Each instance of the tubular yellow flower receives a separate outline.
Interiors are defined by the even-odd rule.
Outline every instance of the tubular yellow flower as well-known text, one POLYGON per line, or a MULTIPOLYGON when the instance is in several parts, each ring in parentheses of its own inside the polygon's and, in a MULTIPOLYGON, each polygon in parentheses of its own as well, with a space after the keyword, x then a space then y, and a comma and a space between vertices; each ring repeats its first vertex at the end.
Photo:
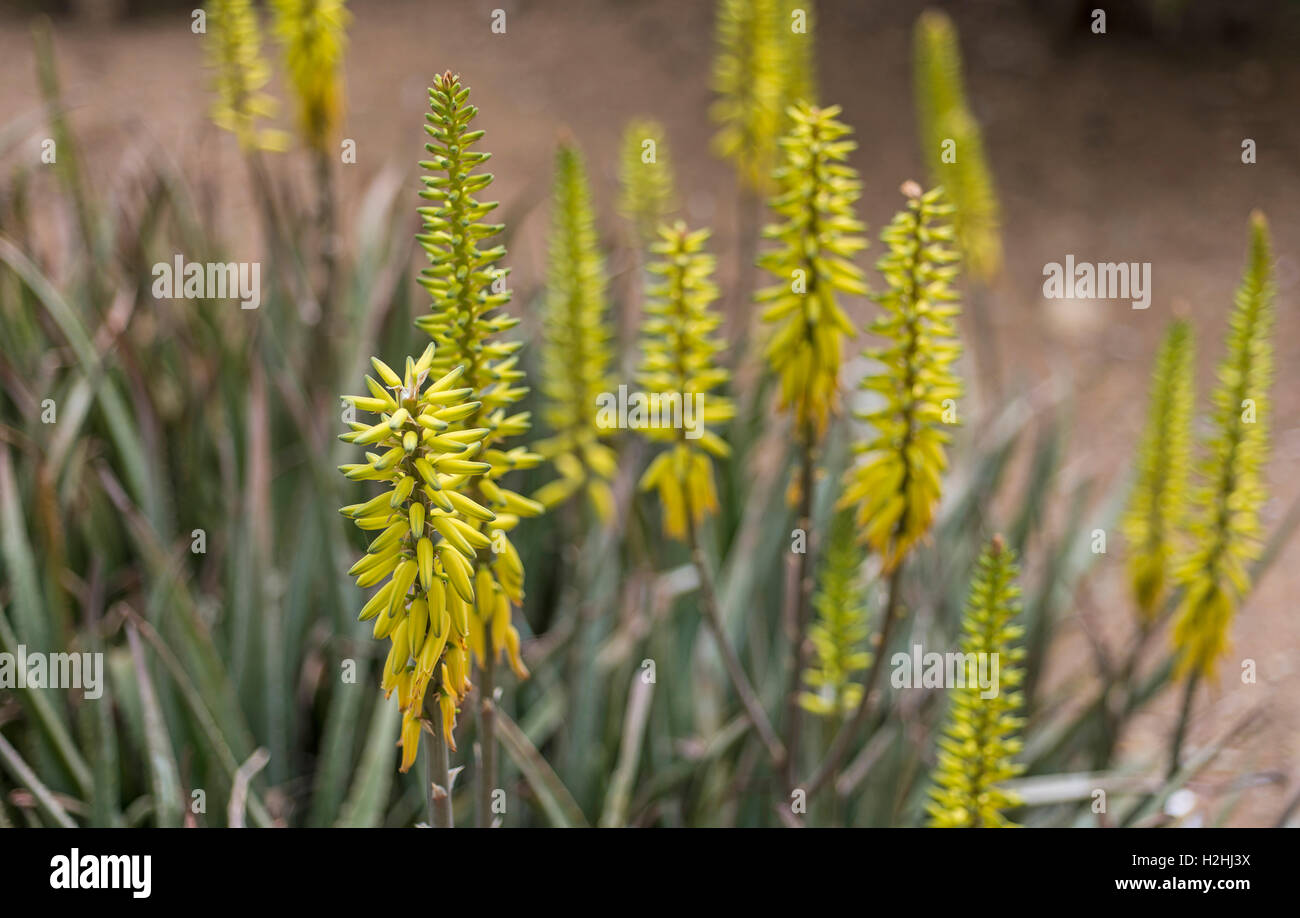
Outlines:
POLYGON ((1248 563, 1260 554, 1259 508, 1267 496, 1261 473, 1269 453, 1268 419, 1272 364, 1273 295, 1272 260, 1268 223, 1260 212, 1252 214, 1251 240, 1245 274, 1236 294, 1224 359, 1218 370, 1219 383, 1212 396, 1213 435, 1205 446, 1206 454, 1199 467, 1201 483, 1194 491, 1190 533, 1194 547, 1175 573, 1183 592, 1172 637, 1178 653, 1177 674, 1213 677, 1218 657, 1226 650, 1231 619, 1250 586, 1248 563))
POLYGON ((962 656, 967 660, 984 660, 990 674, 996 659, 996 692, 988 698, 975 673, 967 669, 963 685, 950 688, 952 703, 948 723, 938 743, 938 762, 933 776, 932 801, 926 805, 931 827, 1011 827, 1001 811, 1019 804, 1016 796, 998 786, 1022 772, 1024 768, 1013 761, 1023 745, 1015 736, 1024 720, 1014 715, 1022 700, 1016 689, 1023 680, 1023 648, 1015 646, 1024 629, 1013 623, 1020 610, 1015 556, 996 536, 978 561, 963 622, 962 656))
MULTIPOLYGON (((460 702, 470 687, 466 654, 474 638, 469 610, 484 601, 481 583, 478 593, 466 573, 488 539, 461 521, 458 510, 472 504, 489 523, 496 515, 465 496, 477 479, 493 467, 481 457, 486 429, 468 427, 464 421, 479 407, 471 388, 459 386, 465 369, 457 367, 428 384, 435 348, 430 343, 418 360, 407 359, 402 376, 378 359, 371 359, 379 379, 365 378, 370 395, 344 397, 357 411, 379 415, 376 424, 355 422, 341 440, 368 447, 364 462, 339 467, 350 480, 383 482, 385 490, 363 502, 343 507, 340 512, 365 531, 380 532, 349 571, 363 588, 380 585, 361 610, 358 620, 374 622, 373 635, 391 642, 381 684, 387 696, 396 690, 403 715, 401 771, 406 772, 415 761, 425 698, 435 674, 454 673, 432 684, 442 711, 460 702)), ((447 739, 454 749, 454 739, 448 730, 447 739)))
POLYGON ((1167 592, 1168 573, 1177 549, 1176 540, 1186 515, 1194 394, 1194 338, 1190 326, 1183 320, 1172 323, 1158 354, 1152 376, 1147 421, 1137 459, 1138 476, 1122 526, 1129 548, 1128 566, 1132 586, 1143 622, 1151 623, 1167 592))
POLYGON ((899 212, 881 235, 889 250, 877 265, 887 282, 887 290, 876 297, 886 312, 873 322, 872 333, 891 342, 885 347, 865 352, 881 364, 880 371, 863 379, 861 387, 884 398, 883 406, 860 417, 875 427, 875 436, 856 448, 867 460, 848 471, 841 506, 856 505, 856 520, 863 539, 880 553, 885 571, 891 571, 930 527, 941 495, 941 477, 948 463, 943 448, 951 440, 944 427, 956 423, 955 404, 963 389, 951 366, 960 353, 954 325, 959 309, 952 283, 957 274, 956 255, 949 246, 953 238, 953 226, 943 221, 953 212, 938 188, 924 194, 912 183, 905 184, 909 207, 899 212))
POLYGON ((272 72, 260 52, 260 30, 257 16, 249 0, 210 0, 207 6, 205 51, 209 66, 213 68, 216 97, 211 114, 215 125, 234 133, 242 149, 284 150, 287 145, 287 138, 282 131, 258 127, 258 121, 275 115, 276 101, 264 91, 272 72))
MULTIPOLYGON (((509 471, 535 467, 542 457, 523 446, 508 447, 506 441, 529 432, 530 414, 511 410, 527 393, 524 371, 518 365, 521 342, 494 340, 519 321, 501 310, 511 299, 506 270, 496 265, 506 252, 503 245, 481 245, 503 227, 482 221, 497 205, 474 197, 490 185, 493 175, 473 171, 491 155, 471 149, 485 132, 469 130, 477 111, 458 75, 447 72, 434 79, 425 129, 432 141, 425 146, 432 159, 420 164, 432 174, 423 176, 422 198, 433 203, 419 210, 425 231, 416 237, 430 261, 418 280, 432 298, 431 311, 414 322, 433 339, 432 372, 445 373, 463 365, 465 385, 473 391, 474 407, 466 410, 465 421, 471 430, 482 432, 480 459, 489 465, 465 487, 449 493, 445 515, 429 519, 451 549, 439 548, 437 558, 450 565, 449 576, 464 589, 473 582, 478 600, 462 609, 469 635, 469 648, 480 663, 504 653, 519 678, 528 675, 519 654, 519 634, 511 622, 512 605, 523 602, 525 573, 519 555, 508 536, 521 518, 541 514, 541 505, 499 483, 509 471)), ((437 443, 461 443, 469 434, 434 431, 437 443)), ((467 673, 470 661, 459 661, 467 673)))
POLYGON ((566 143, 557 150, 553 217, 541 362, 542 390, 546 398, 545 417, 554 435, 536 446, 539 453, 552 462, 562 477, 543 486, 533 497, 545 507, 555 506, 585 489, 600 518, 607 521, 613 513, 613 497, 608 482, 614 478, 617 461, 614 451, 600 441, 611 432, 597 424, 599 397, 613 388, 609 370, 611 358, 610 334, 606 321, 606 283, 604 262, 599 251, 589 188, 581 155, 575 147, 566 143))
POLYGON ((706 230, 691 232, 680 220, 673 226, 659 229, 660 240, 650 248, 655 257, 648 270, 658 281, 647 288, 646 318, 642 330, 643 363, 637 382, 650 396, 650 423, 638 430, 649 439, 674 444, 651 462, 641 480, 642 489, 657 489, 662 503, 664 531, 671 538, 687 540, 689 519, 698 525, 718 508, 712 458, 728 458, 731 449, 709 427, 731 420, 734 410, 730 399, 710 392, 727 381, 730 373, 716 364, 716 356, 724 347, 714 336, 721 320, 709 307, 719 294, 711 279, 716 259, 703 250, 710 233, 706 230))
POLYGON ((1002 261, 999 205, 984 151, 979 127, 968 106, 962 76, 962 62, 955 26, 946 14, 928 10, 919 17, 915 29, 914 76, 920 138, 933 185, 943 185, 955 207, 954 220, 959 248, 971 275, 987 283, 1000 273, 1002 261))
POLYGON ((808 711, 821 717, 846 717, 856 709, 862 698, 861 674, 869 667, 872 658, 866 644, 870 631, 860 574, 863 556, 853 537, 852 514, 840 513, 834 522, 824 563, 818 593, 812 598, 817 617, 809 632, 815 653, 812 664, 804 673, 804 681, 808 688, 800 697, 800 704, 808 711))
POLYGON ((313 149, 324 150, 341 119, 344 100, 342 85, 342 64, 346 43, 345 31, 350 19, 344 0, 273 0, 272 7, 275 14, 275 32, 284 49, 289 81, 296 97, 298 122, 305 141, 313 149))
POLYGON ((868 294, 861 272, 850 259, 865 246, 864 225, 855 218, 853 207, 861 188, 855 171, 844 162, 857 144, 846 137, 851 129, 836 120, 840 107, 818 108, 799 103, 791 109, 792 130, 782 141, 784 164, 774 173, 780 191, 768 203, 781 222, 766 227, 764 237, 777 241, 778 247, 759 256, 759 265, 777 277, 777 284, 757 292, 756 301, 766 305, 762 320, 776 326, 765 347, 765 356, 773 372, 779 375, 782 407, 794 411, 798 436, 805 441, 819 439, 838 400, 840 367, 844 342, 855 334, 854 326, 836 302, 836 293, 868 294))
POLYGON ((713 86, 719 97, 711 111, 712 118, 720 126, 712 144, 718 155, 733 162, 742 182, 750 188, 766 191, 770 180, 770 172, 776 160, 778 139, 781 133, 784 107, 791 101, 787 98, 784 65, 784 45, 779 29, 780 3, 776 0, 720 0, 717 8, 716 37, 717 50, 714 65, 713 86))
POLYGON ((649 245, 655 240, 658 227, 677 206, 672 164, 666 140, 666 132, 659 122, 649 119, 637 119, 628 123, 623 136, 620 163, 620 177, 622 188, 620 211, 635 227, 639 243, 649 245))

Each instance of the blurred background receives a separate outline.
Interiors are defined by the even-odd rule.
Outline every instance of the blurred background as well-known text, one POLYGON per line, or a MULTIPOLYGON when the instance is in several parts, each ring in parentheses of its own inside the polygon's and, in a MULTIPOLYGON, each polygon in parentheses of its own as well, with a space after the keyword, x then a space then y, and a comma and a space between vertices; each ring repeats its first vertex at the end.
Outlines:
MULTIPOLYGON (((0 608, 46 609, 72 646, 108 650, 115 702, 110 711, 62 697, 48 710, 0 689, 0 727, 74 822, 159 822, 158 785, 133 766, 164 746, 181 787, 213 786, 208 815, 170 814, 193 824, 225 824, 227 798, 254 772, 248 820, 271 824, 411 824, 421 812, 419 780, 395 774, 394 729, 368 670, 354 687, 337 685, 338 660, 379 653, 351 621, 358 593, 343 573, 359 544, 334 513, 346 486, 331 469, 339 390, 356 391, 363 356, 414 353, 410 318, 428 307, 414 280, 422 122, 432 75, 450 68, 472 87, 499 200, 523 339, 533 342, 545 273, 551 170, 557 138, 571 135, 587 155, 615 312, 636 280, 636 255, 617 211, 619 138, 629 119, 647 114, 665 124, 687 221, 713 229, 724 301, 736 279, 737 193, 733 169, 710 152, 713 4, 686 0, 573 0, 569 2, 374 0, 350 3, 343 138, 355 140, 356 162, 335 165, 339 321, 320 322, 319 305, 277 289, 253 320, 230 303, 157 303, 148 296, 148 266, 172 253, 254 262, 267 250, 262 208, 237 143, 210 122, 211 82, 185 4, 147 0, 8 3, 0 16, 0 274, 3 323, 0 478, 4 547, 0 608), (70 437, 35 421, 47 396, 86 425, 70 437), (116 410, 78 384, 103 375, 119 395, 116 410), (54 169, 40 163, 42 139, 72 137, 54 169), (34 14, 48 13, 51 58, 40 58, 34 14), (207 555, 188 552, 192 529, 207 530, 207 555), (492 10, 506 10, 506 34, 491 32, 492 10), (242 775, 258 747, 270 760, 242 775)), ((1284 532, 1232 630, 1234 649, 1198 704, 1188 743, 1215 753, 1190 780, 1193 822, 1269 826, 1292 816, 1300 766, 1300 545, 1290 537, 1300 455, 1300 319, 1294 306, 1300 275, 1300 124, 1293 114, 1300 87, 1300 3, 1154 0, 1109 5, 1106 34, 1089 31, 1091 2, 1008 0, 932 3, 819 0, 815 28, 821 101, 840 105, 860 144, 850 161, 865 181, 859 211, 873 241, 900 204, 899 183, 924 177, 911 88, 912 25, 926 6, 947 10, 959 29, 969 95, 1002 203, 1005 268, 986 296, 1001 395, 964 359, 977 421, 962 432, 945 527, 915 576, 947 585, 932 617, 956 616, 975 542, 961 527, 962 497, 978 502, 1024 552, 1034 654, 1030 776, 1105 773, 1120 786, 1160 754, 1178 711, 1177 691, 1153 691, 1103 753, 1086 710, 1098 653, 1122 656, 1133 639, 1133 616, 1116 523, 1142 425, 1151 360, 1169 318, 1188 317, 1198 332, 1198 400, 1208 394, 1245 256, 1249 211, 1268 212, 1277 256, 1276 376, 1266 532, 1284 532), (1152 263, 1153 298, 1144 312, 1123 301, 1043 299, 1043 265, 1065 258, 1152 263), (1257 660, 1258 684, 1241 685, 1238 660, 1257 660), (1095 527, 1111 533, 1107 555, 1088 551, 1095 527), (1243 139, 1256 141, 1257 162, 1242 164, 1243 139)), ((717 731, 732 722, 715 662, 695 642, 685 558, 667 547, 590 564, 591 548, 549 518, 519 535, 530 575, 525 658, 539 676, 507 695, 521 734, 507 750, 525 804, 505 824, 600 821, 614 784, 629 824, 768 824, 763 804, 746 799, 753 757, 717 731), (661 676, 631 778, 623 738, 630 679, 643 655, 661 659, 695 647, 679 674, 661 676), (555 770, 536 774, 538 748, 555 770)), ((764 434, 762 414, 749 420, 727 478, 717 544, 733 618, 754 615, 779 628, 763 597, 780 594, 779 525, 756 543, 742 540, 747 518, 779 513, 784 457, 764 434), (773 506, 755 505, 751 482, 775 482, 773 506)), ((899 711, 898 746, 872 780, 898 794, 863 794, 840 818, 859 824, 909 824, 929 752, 906 749, 908 728, 938 713, 899 711)), ((316 190, 312 161, 296 145, 263 161, 287 212, 309 213, 316 190)), ((12 768, 0 774, 5 822, 58 822, 12 768)), ((1094 825, 1086 800, 1058 785, 1020 821, 1094 825)), ((272 126, 294 128, 279 61, 268 90, 285 101, 272 126)), ((876 307, 850 298, 845 305, 862 328, 876 307)), ((314 224, 305 216, 290 236, 310 248, 314 224)), ((760 634, 747 659, 775 653, 760 634)))

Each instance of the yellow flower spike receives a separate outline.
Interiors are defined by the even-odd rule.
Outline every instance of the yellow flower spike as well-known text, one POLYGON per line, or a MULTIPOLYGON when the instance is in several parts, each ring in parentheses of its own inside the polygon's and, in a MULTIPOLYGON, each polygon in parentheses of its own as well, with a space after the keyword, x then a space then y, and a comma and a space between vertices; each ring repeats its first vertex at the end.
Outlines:
MULTIPOLYGON (((612 433, 597 425, 599 398, 615 389, 610 374, 612 354, 606 295, 605 263, 599 247, 587 175, 581 154, 572 144, 564 143, 556 150, 554 196, 541 355, 542 391, 545 397, 545 418, 554 435, 537 445, 538 452, 552 462, 570 486, 545 488, 534 497, 545 506, 554 506, 581 490, 588 477, 612 476, 609 466, 591 467, 586 448, 612 433)), ((607 520, 612 507, 601 503, 599 490, 589 490, 602 520, 607 520)))
POLYGON ((856 143, 847 137, 852 129, 836 120, 840 107, 819 108, 800 103, 791 108, 792 127, 782 141, 783 161, 774 174, 779 191, 768 203, 779 222, 767 226, 763 234, 778 245, 760 256, 759 265, 774 276, 776 283, 756 293, 756 301, 765 307, 761 318, 771 329, 763 354, 780 381, 780 405, 794 413, 797 436, 809 445, 820 439, 839 398, 839 375, 844 344, 857 332, 835 299, 839 293, 865 296, 868 292, 861 273, 851 260, 867 243, 853 209, 862 188, 855 171, 845 163, 856 143))
POLYGON ((852 515, 842 512, 834 520, 822 568, 818 591, 811 602, 818 615, 809 632, 814 651, 811 664, 802 676, 807 687, 800 697, 802 708, 821 717, 849 717, 858 706, 862 695, 861 679, 872 659, 868 646, 870 627, 861 574, 863 554, 853 537, 852 515))
POLYGON ((984 151, 980 130, 968 106, 962 76, 962 61, 955 27, 947 14, 929 9, 918 18, 915 29, 915 92, 922 147, 932 183, 944 187, 953 203, 956 242, 971 275, 986 283, 996 278, 1002 265, 999 204, 984 151))
POLYGON ((1212 435, 1204 444, 1188 527, 1192 547, 1174 573, 1183 590, 1174 625, 1173 640, 1178 655, 1176 673, 1180 678, 1214 677, 1218 658, 1227 650, 1230 625, 1239 604, 1250 588, 1249 563, 1260 556, 1261 534, 1258 513, 1268 495, 1263 476, 1269 454, 1270 389, 1273 376, 1274 283, 1269 228, 1262 212, 1251 216, 1251 237, 1247 263, 1231 315, 1225 355, 1218 369, 1218 384, 1212 395, 1212 435))
POLYGON ((962 656, 971 661, 985 660, 991 672, 993 655, 997 655, 997 692, 989 693, 981 684, 977 673, 966 672, 963 685, 949 690, 952 700, 944 735, 938 741, 938 756, 927 810, 932 827, 1011 827, 1003 812, 1019 803, 1017 796, 1002 786, 1025 769, 1014 761, 1023 744, 1015 735, 1024 724, 1016 714, 1022 698, 1017 690, 1023 680, 1023 628, 1014 623, 1020 611, 1018 571, 1014 555, 996 536, 977 563, 963 620, 962 656))
MULTIPOLYGON (((501 310, 511 301, 507 270, 499 266, 506 250, 490 241, 503 227, 485 221, 496 205, 476 198, 492 183, 490 174, 475 171, 489 156, 473 148, 484 134, 469 127, 477 112, 461 79, 449 72, 434 78, 425 128, 428 138, 420 213, 424 230, 416 238, 429 260, 418 281, 431 297, 430 311, 415 322, 432 339, 417 358, 407 357, 398 365, 372 359, 375 377, 364 377, 369 396, 346 399, 358 410, 378 415, 374 424, 355 423, 342 439, 373 449, 368 468, 345 467, 348 477, 386 481, 387 492, 341 511, 367 530, 382 529, 380 551, 394 551, 393 576, 366 605, 362 618, 381 618, 377 629, 407 643, 416 663, 403 676, 409 689, 399 699, 404 715, 404 764, 418 743, 418 733, 406 735, 408 721, 421 718, 425 692, 434 680, 448 744, 454 749, 456 702, 472 685, 466 642, 472 639, 476 582, 521 598, 523 572, 516 553, 504 568, 507 587, 496 583, 498 560, 484 527, 511 528, 525 511, 534 516, 542 508, 517 496, 508 508, 498 498, 511 494, 497 484, 508 471, 535 467, 541 456, 505 441, 529 431, 529 413, 510 411, 528 392, 518 358, 519 343, 498 339, 518 322, 501 310)), ((357 568, 366 575, 388 561, 357 568)))
POLYGON ((343 110, 342 64, 346 43, 345 30, 350 19, 344 0, 271 0, 275 16, 275 32, 283 47, 289 82, 296 98, 299 129, 307 146, 322 152, 337 129, 343 110))
POLYGON ((720 127, 712 142, 716 154, 732 161, 742 182, 747 186, 764 192, 768 190, 770 171, 777 155, 777 142, 781 132, 784 107, 795 100, 788 98, 779 0, 719 0, 716 19, 716 52, 713 71, 713 87, 718 97, 709 114, 720 127))
POLYGON ((651 119, 637 119, 628 123, 622 138, 619 176, 622 188, 620 211, 631 223, 641 246, 649 245, 655 240, 658 226, 677 206, 672 166, 663 125, 651 119))
POLYGON ((288 139, 284 132, 260 127, 259 121, 275 114, 276 100, 264 91, 271 77, 270 68, 260 51, 261 37, 257 14, 249 0, 209 0, 204 46, 208 65, 213 69, 216 99, 210 114, 217 127, 233 132, 243 150, 281 151, 287 148, 288 139))
POLYGON ((730 399, 710 391, 728 380, 729 372, 718 366, 717 355, 724 347, 716 335, 721 319, 710 307, 719 294, 712 277, 716 261, 704 248, 709 236, 708 230, 691 231, 679 220, 675 225, 660 227, 658 243, 653 244, 641 341, 643 356, 637 384, 650 393, 654 419, 667 420, 676 402, 675 423, 643 427, 638 432, 653 442, 671 443, 671 448, 651 462, 640 483, 641 489, 657 489, 662 504, 664 533, 671 538, 686 539, 688 513, 697 525, 718 509, 712 463, 701 447, 708 432, 704 422, 721 423, 731 418, 734 410, 730 399), (686 399, 695 407, 693 426, 686 429, 686 399))
POLYGON ((876 297, 885 312, 873 322, 872 333, 888 341, 886 346, 865 352, 879 364, 879 370, 863 379, 861 388, 883 396, 884 405, 859 417, 875 429, 872 437, 855 448, 866 460, 848 470, 840 506, 853 506, 860 537, 881 555, 885 572, 892 571, 909 551, 930 529, 941 495, 941 477, 947 463, 943 447, 951 440, 946 428, 957 423, 956 404, 962 393, 961 382, 951 367, 961 352, 954 324, 960 308, 952 284, 957 272, 956 255, 947 244, 952 240, 951 211, 938 188, 924 194, 911 182, 903 187, 910 201, 881 234, 889 252, 877 263, 888 288, 876 297))
MULTIPOLYGON (((447 601, 444 571, 451 565, 453 581, 473 568, 460 551, 475 552, 460 528, 436 526, 444 510, 430 510, 430 482, 438 494, 457 493, 472 487, 487 463, 478 463, 453 475, 442 474, 434 468, 450 455, 464 453, 467 443, 480 443, 484 430, 463 423, 471 413, 457 410, 478 405, 465 391, 442 407, 454 420, 443 423, 444 435, 450 435, 453 442, 431 445, 419 440, 418 404, 429 374, 420 366, 429 359, 427 352, 419 361, 407 360, 402 364, 405 374, 393 388, 402 405, 391 409, 383 404, 377 425, 357 425, 375 452, 370 462, 387 489, 367 501, 345 507, 342 513, 376 534, 366 554, 352 569, 362 587, 387 579, 362 608, 361 620, 374 620, 372 632, 376 638, 392 640, 381 684, 388 695, 397 688, 402 712, 419 719, 428 680, 447 656, 450 627, 442 627, 447 619, 447 601), (439 565, 439 551, 458 557, 463 568, 448 560, 439 565), (411 657, 418 662, 409 668, 411 657)), ((397 375, 384 361, 374 360, 375 372, 389 384, 397 375)), ((456 671, 463 683, 469 680, 461 665, 456 671)))
POLYGON ((1192 328, 1185 320, 1172 322, 1157 356, 1151 382, 1147 420, 1136 462, 1138 475, 1123 522, 1123 531, 1129 547, 1128 564, 1130 580, 1142 622, 1150 626, 1167 595, 1171 569, 1186 516, 1194 404, 1195 343, 1192 328))

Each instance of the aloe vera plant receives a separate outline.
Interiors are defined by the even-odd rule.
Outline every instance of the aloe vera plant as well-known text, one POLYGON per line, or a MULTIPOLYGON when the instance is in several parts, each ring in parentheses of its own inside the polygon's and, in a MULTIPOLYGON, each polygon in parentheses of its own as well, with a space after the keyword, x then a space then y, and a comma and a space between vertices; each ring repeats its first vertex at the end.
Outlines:
MULTIPOLYGON (((814 29, 843 25, 847 12, 793 0, 722 0, 717 17, 715 147, 728 162, 703 170, 688 127, 652 93, 660 117, 586 121, 588 159, 566 135, 554 159, 519 139, 508 109, 481 119, 466 82, 449 70, 431 80, 416 215, 397 180, 366 172, 391 152, 364 145, 371 166, 339 168, 345 96, 349 28, 365 29, 368 6, 333 0, 211 1, 203 38, 217 142, 238 155, 265 233, 235 240, 207 224, 204 193, 163 155, 118 168, 80 146, 58 84, 49 29, 36 32, 43 123, 6 125, 0 147, 49 135, 57 145, 56 186, 20 161, 0 185, 0 653, 102 653, 104 677, 93 689, 0 684, 0 826, 234 826, 1159 825, 1178 819, 1167 805, 1223 748, 1195 693, 1221 676, 1236 621, 1256 613, 1251 593, 1300 526, 1300 507, 1267 508, 1275 325, 1283 302, 1266 221, 1258 213, 1204 424, 1195 428, 1197 318, 1171 322, 1158 349, 1130 362, 1149 374, 1146 416, 1128 478, 1080 461, 1069 393, 1016 386, 971 406, 986 374, 966 365, 957 324, 991 294, 1002 264, 1001 225, 975 72, 968 99, 954 23, 927 12, 912 33, 915 100, 931 191, 909 181, 869 274, 858 177, 896 183, 879 165, 916 153, 875 123, 859 152, 846 114, 820 105, 814 29), (149 299, 153 263, 223 264, 245 246, 265 260, 259 310, 149 299), (975 682, 909 687, 898 679, 904 641, 999 661, 996 693, 975 682), (710 186, 730 169, 771 214, 761 256, 743 239, 754 214, 732 221, 710 186), (600 418, 601 399, 623 388, 649 410, 623 434, 600 418), (1138 732, 1164 728, 1166 688, 1183 693, 1166 752, 1155 762, 1138 732), (1123 606, 1095 632, 1088 617, 1094 587, 1123 606), (1090 655, 1059 654, 1061 625, 1088 638, 1090 655), (635 329, 636 360, 616 358, 614 329, 635 329), (550 177, 549 229, 529 211, 550 177), (1123 547, 1105 554, 1089 541, 1122 528, 1123 547), (262 9, 279 53, 264 55, 262 9)), ((502 96, 499 68, 479 66, 474 101, 502 96)), ((1152 333, 1159 308, 1130 319, 1152 333)))

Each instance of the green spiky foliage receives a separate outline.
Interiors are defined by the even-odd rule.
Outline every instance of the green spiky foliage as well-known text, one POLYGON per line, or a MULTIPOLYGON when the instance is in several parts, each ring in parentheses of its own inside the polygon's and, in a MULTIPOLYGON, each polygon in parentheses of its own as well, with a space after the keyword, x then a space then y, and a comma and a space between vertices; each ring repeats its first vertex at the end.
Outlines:
POLYGON ((614 389, 610 373, 611 335, 607 322, 605 261, 600 253, 589 186, 581 153, 571 143, 562 143, 556 154, 553 223, 551 232, 541 359, 542 391, 545 398, 544 416, 554 435, 537 445, 538 452, 553 463, 561 477, 541 487, 534 497, 547 508, 557 505, 584 490, 601 520, 611 519, 614 499, 609 484, 616 472, 616 453, 603 442, 613 431, 597 425, 599 396, 614 389))
POLYGON ((956 29, 948 15, 935 11, 925 11, 917 21, 914 39, 914 85, 921 143, 933 185, 943 185, 956 209, 954 219, 959 247, 970 275, 986 283, 998 276, 1002 263, 999 203, 985 154, 980 129, 968 106, 962 76, 962 62, 956 29))
POLYGON ((205 51, 208 64, 213 70, 215 96, 211 116, 216 125, 233 133, 243 149, 280 151, 287 147, 287 136, 281 131, 260 127, 259 122, 276 114, 276 100, 264 90, 271 77, 270 67, 261 54, 261 33, 257 15, 249 0, 209 0, 206 9, 205 51))
POLYGON ((779 0, 719 0, 716 17, 716 53, 714 62, 713 87, 718 96, 710 114, 719 127, 713 141, 714 152, 733 163, 741 182, 747 187, 766 192, 769 187, 771 169, 776 161, 785 105, 789 102, 786 91, 785 42, 779 22, 782 4, 779 0))
MULTIPOLYGON (((470 90, 450 71, 435 78, 429 93, 430 111, 425 117, 429 160, 421 162, 423 189, 419 196, 430 204, 419 209, 424 231, 416 237, 429 260, 418 281, 431 297, 430 312, 414 321, 433 340, 430 373, 439 376, 463 366, 463 384, 471 389, 477 405, 466 423, 483 434, 474 458, 489 465, 466 491, 466 501, 449 496, 452 506, 446 512, 473 550, 471 569, 475 584, 475 606, 468 611, 469 647, 480 664, 504 652, 519 676, 526 674, 518 655, 519 636, 510 619, 513 605, 523 602, 525 571, 509 535, 523 517, 537 516, 544 509, 536 502, 504 486, 502 480, 510 471, 535 467, 542 458, 524 446, 509 443, 530 430, 530 413, 514 410, 528 391, 519 361, 520 342, 499 339, 519 322, 503 310, 510 300, 506 269, 499 267, 505 247, 488 241, 504 227, 484 221, 497 205, 477 198, 492 182, 492 174, 475 171, 491 154, 472 149, 485 133, 470 127, 478 109, 469 101, 470 90)), ((430 512, 430 525, 438 525, 436 515, 430 512)))
POLYGON ((770 368, 779 377, 781 406, 794 414, 798 437, 807 444, 819 439, 839 398, 839 375, 844 345, 857 331, 837 301, 837 294, 868 295, 863 276, 851 259, 867 245, 864 224, 857 220, 853 209, 862 189, 856 173, 845 161, 857 144, 848 137, 852 129, 836 120, 840 107, 819 108, 800 103, 791 108, 792 130, 781 142, 784 158, 775 175, 778 191, 768 204, 779 221, 766 227, 763 235, 777 245, 761 255, 757 263, 776 278, 776 283, 758 292, 756 300, 765 307, 761 318, 774 328, 763 351, 770 368))
POLYGON ((950 686, 951 706, 944 732, 938 741, 937 761, 927 809, 930 827, 1009 827, 1004 811, 1019 804, 1016 796, 1000 785, 1024 771, 1014 760, 1023 745, 1016 736, 1024 720, 1015 714, 1022 702, 1018 687, 1025 676, 1019 663, 1025 652, 1018 644, 1024 629, 1015 623, 1020 610, 1015 553, 995 537, 978 560, 964 616, 961 651, 967 660, 987 659, 988 674, 992 676, 992 662, 997 654, 997 693, 986 698, 968 663, 964 686, 950 686))
POLYGON ((1184 589, 1172 637, 1178 653, 1177 674, 1213 677, 1218 659, 1227 648, 1229 626, 1239 604, 1251 585, 1247 564, 1260 555, 1259 509, 1268 493, 1261 475, 1269 454, 1269 390, 1272 378, 1272 332, 1274 320, 1271 242, 1267 221, 1259 211, 1252 214, 1249 252, 1245 271, 1231 315, 1226 354, 1218 369, 1218 383, 1212 395, 1211 421, 1213 433, 1204 447, 1189 526, 1193 548, 1177 570, 1177 580, 1184 589))
POLYGON ((870 331, 888 342, 885 346, 864 352, 880 364, 878 371, 863 378, 861 387, 884 400, 879 408, 859 416, 874 428, 874 436, 855 447, 866 459, 848 471, 842 506, 854 506, 861 538, 880 554, 885 571, 891 571, 929 530, 941 496, 941 480, 947 465, 948 427, 957 423, 956 402, 962 395, 962 384, 952 368, 961 351, 954 324, 960 310, 953 284, 958 272, 951 213, 940 188, 925 192, 907 183, 908 204, 881 234, 888 251, 877 265, 888 286, 875 297, 884 309, 870 331))
POLYGON ((640 245, 648 246, 656 240, 660 226, 677 207, 673 168, 663 124, 651 119, 635 119, 628 124, 623 134, 620 159, 620 179, 621 183, 620 212, 633 224, 640 245))
POLYGON ((1175 321, 1170 325, 1156 359, 1150 386, 1147 419, 1137 458, 1137 478, 1122 525, 1129 548, 1128 566, 1131 584, 1142 621, 1150 625, 1167 594, 1172 564, 1178 552, 1178 537, 1183 528, 1187 508, 1194 396, 1195 344, 1193 331, 1186 321, 1175 321))
POLYGON ((346 44, 346 28, 351 18, 344 0, 273 0, 274 30, 284 50, 286 68, 296 100, 299 130, 310 149, 323 151, 336 130, 342 116, 344 100, 342 63, 346 44))
POLYGON ((868 645, 870 626, 861 573, 863 554, 853 535, 852 514, 840 512, 834 521, 822 568, 818 591, 811 600, 817 616, 808 633, 814 649, 812 664, 803 675, 807 690, 800 695, 800 702, 805 710, 822 717, 844 717, 850 715, 861 701, 862 691, 861 679, 871 661, 868 645))
POLYGON ((729 398, 712 392, 727 382, 730 373, 718 365, 717 356, 725 347, 715 336, 721 319, 710 307, 719 291, 711 279, 717 260, 703 249, 710 234, 708 230, 689 231, 682 221, 660 228, 659 239, 651 248, 654 258, 648 269, 652 278, 647 290, 646 316, 642 328, 643 363, 636 382, 651 398, 650 423, 638 430, 652 441, 672 444, 652 461, 641 479, 640 488, 659 492, 665 535, 687 541, 690 525, 698 526, 718 508, 712 460, 728 458, 731 448, 711 429, 730 420, 735 410, 729 398), (699 403, 703 410, 692 409, 692 431, 685 423, 687 408, 699 403))

